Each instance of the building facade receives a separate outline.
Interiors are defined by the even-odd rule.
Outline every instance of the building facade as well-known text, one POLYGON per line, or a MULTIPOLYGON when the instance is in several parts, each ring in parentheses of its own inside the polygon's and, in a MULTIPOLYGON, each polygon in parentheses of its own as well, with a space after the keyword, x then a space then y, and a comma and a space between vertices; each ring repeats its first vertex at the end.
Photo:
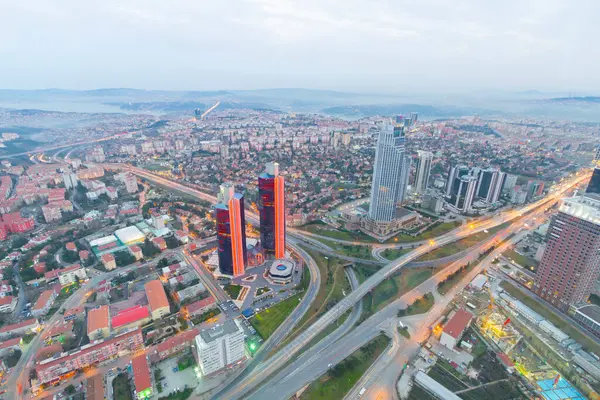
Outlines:
POLYGON ((244 198, 242 194, 235 193, 233 183, 224 183, 221 187, 219 195, 220 203, 215 206, 216 212, 216 226, 218 245, 219 267, 221 274, 232 276, 238 276, 244 274, 247 263, 244 203, 244 198))
POLYGON ((552 219, 547 235, 547 245, 543 255, 534 280, 533 291, 539 296, 548 301, 563 311, 567 311, 570 305, 586 302, 600 274, 600 254, 598 250, 600 246, 600 201, 583 196, 563 200, 558 212, 552 219))
POLYGON ((258 202, 258 206, 260 218, 260 232, 261 244, 265 253, 274 255, 278 259, 285 257, 285 185, 283 177, 279 175, 279 164, 271 162, 267 164, 265 172, 258 177, 258 187, 259 193, 258 202))
POLYGON ((208 329, 201 331, 196 338, 196 347, 198 358, 198 363, 203 375, 209 375, 237 362, 242 361, 245 357, 245 346, 243 329, 242 329, 238 320, 228 320, 224 324, 208 329))
POLYGON ((477 183, 477 177, 465 174, 457 178, 452 186, 452 191, 448 203, 450 209, 458 212, 467 213, 471 210, 476 191, 477 183))
POLYGON ((429 181, 431 170, 431 166, 433 158, 433 153, 428 151, 423 151, 419 150, 417 159, 416 172, 414 187, 414 193, 423 193, 429 185, 429 181))
POLYGON ((370 201, 369 218, 376 221, 389 222, 394 218, 396 209, 402 202, 405 196, 407 173, 406 168, 408 164, 405 146, 405 134, 404 125, 398 123, 393 126, 389 124, 384 125, 380 128, 376 151, 370 201))

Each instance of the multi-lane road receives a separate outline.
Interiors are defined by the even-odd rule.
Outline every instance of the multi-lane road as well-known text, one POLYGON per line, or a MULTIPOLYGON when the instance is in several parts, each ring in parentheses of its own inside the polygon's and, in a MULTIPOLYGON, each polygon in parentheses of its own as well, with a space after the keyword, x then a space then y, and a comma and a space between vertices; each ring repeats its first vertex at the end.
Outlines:
MULTIPOLYGON (((588 178, 589 174, 584 174, 567 183, 561 184, 546 197, 519 210, 507 211, 485 221, 464 226, 418 246, 408 253, 386 265, 369 278, 289 343, 270 359, 268 365, 264 365, 244 375, 242 382, 220 393, 217 397, 226 399, 240 398, 249 393, 268 377, 283 367, 287 361, 297 354, 328 326, 339 318, 381 282, 408 264, 432 250, 479 232, 487 230, 520 217, 524 214, 537 209, 559 199, 566 190, 588 178)), ((113 164, 105 167, 120 169, 125 169, 147 179, 171 188, 207 201, 214 202, 216 198, 199 190, 171 181, 135 167, 113 164)), ((288 234, 292 236, 305 237, 303 232, 296 229, 288 228, 288 234)), ((248 213, 249 221, 256 223, 258 218, 254 213, 248 213)))

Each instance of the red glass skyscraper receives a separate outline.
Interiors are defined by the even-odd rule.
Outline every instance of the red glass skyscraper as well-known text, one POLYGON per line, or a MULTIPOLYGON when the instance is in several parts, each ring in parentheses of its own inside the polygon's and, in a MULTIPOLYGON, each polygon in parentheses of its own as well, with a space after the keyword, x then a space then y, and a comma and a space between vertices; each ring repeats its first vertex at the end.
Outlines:
POLYGON ((285 182, 282 176, 279 176, 278 163, 267 163, 265 172, 259 176, 258 181, 259 195, 258 202, 258 206, 260 218, 260 230, 261 244, 266 253, 273 254, 275 258, 285 258, 285 182))
POLYGON ((234 276, 238 276, 244 274, 247 262, 245 224, 244 203, 244 195, 234 192, 234 187, 232 183, 224 183, 221 187, 219 197, 220 203, 215 206, 216 214, 216 225, 218 244, 219 270, 222 274, 234 276))

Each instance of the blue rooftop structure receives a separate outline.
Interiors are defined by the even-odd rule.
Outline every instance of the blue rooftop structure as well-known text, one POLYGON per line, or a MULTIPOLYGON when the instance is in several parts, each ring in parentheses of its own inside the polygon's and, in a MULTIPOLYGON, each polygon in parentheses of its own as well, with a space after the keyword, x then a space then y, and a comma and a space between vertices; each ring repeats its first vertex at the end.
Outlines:
POLYGON ((541 396, 545 399, 550 400, 586 400, 586 397, 579 392, 567 381, 561 377, 554 387, 554 379, 550 379, 536 382, 539 388, 539 392, 541 396))
POLYGON ((252 317, 255 313, 253 309, 252 308, 248 308, 242 311, 242 315, 246 318, 248 318, 252 317))

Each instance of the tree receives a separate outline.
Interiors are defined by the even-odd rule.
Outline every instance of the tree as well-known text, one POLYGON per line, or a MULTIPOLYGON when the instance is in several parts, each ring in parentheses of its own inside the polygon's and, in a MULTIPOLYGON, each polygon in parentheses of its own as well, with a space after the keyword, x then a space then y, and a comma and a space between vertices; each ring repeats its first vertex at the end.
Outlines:
POLYGON ((70 395, 74 394, 76 389, 75 388, 71 383, 70 385, 65 388, 65 392, 70 395))

